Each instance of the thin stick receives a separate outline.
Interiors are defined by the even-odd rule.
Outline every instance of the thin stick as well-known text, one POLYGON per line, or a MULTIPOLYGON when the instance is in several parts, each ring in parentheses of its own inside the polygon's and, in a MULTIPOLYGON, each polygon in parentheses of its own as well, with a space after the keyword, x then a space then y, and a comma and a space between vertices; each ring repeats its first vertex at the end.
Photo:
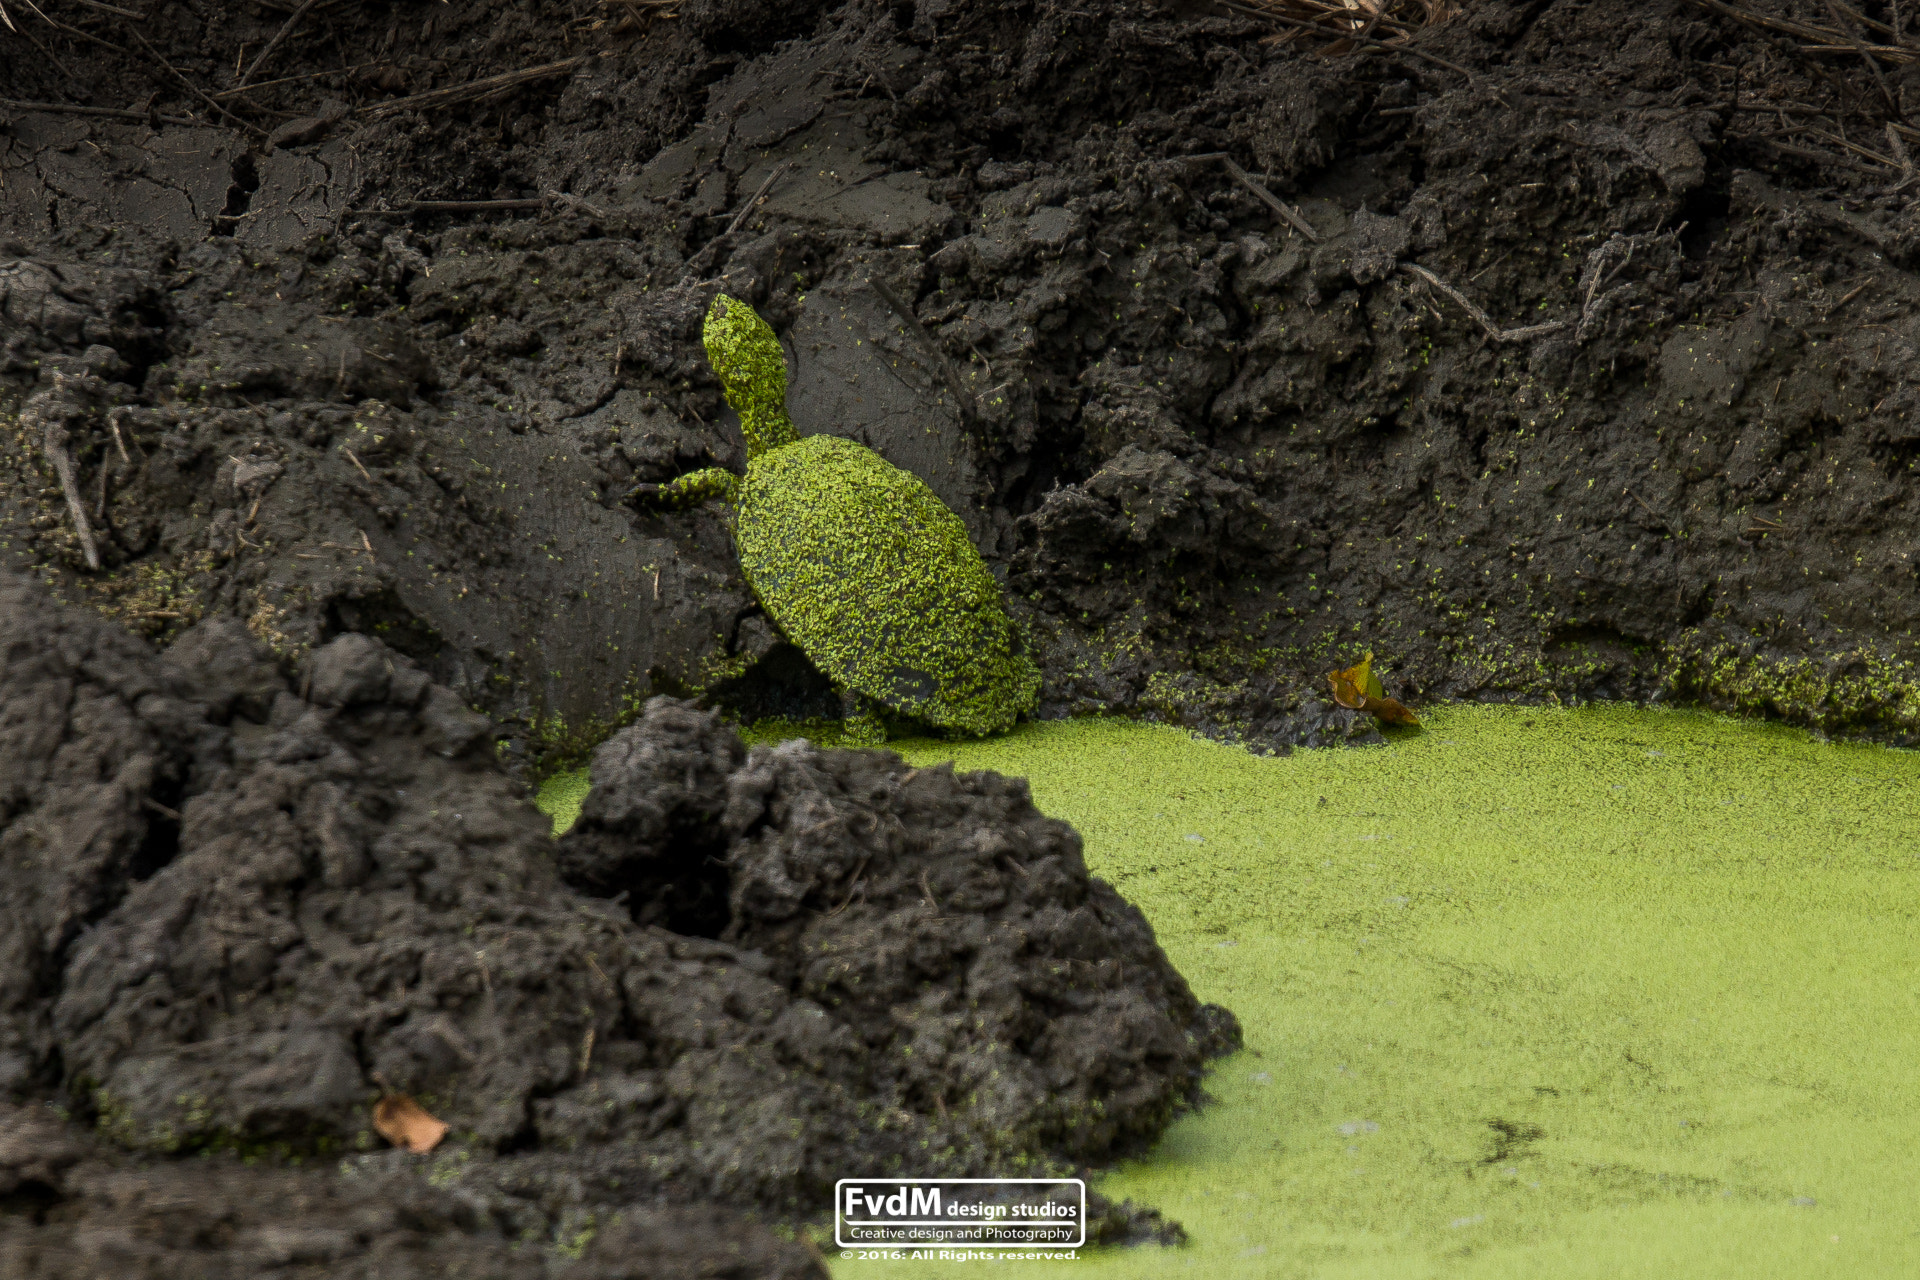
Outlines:
POLYGON ((1853 143, 1843 136, 1831 133, 1809 126, 1799 126, 1794 132, 1807 134, 1836 144, 1863 157, 1892 168, 1902 168, 1898 162, 1858 144, 1853 143))
POLYGON ((1459 304, 1493 341, 1502 343, 1526 341, 1566 327, 1564 321, 1553 321, 1544 324, 1504 330, 1496 325, 1489 315, 1464 295, 1426 268, 1411 262, 1400 262, 1399 268, 1421 278, 1459 304))
POLYGON ((1890 106, 1898 113, 1899 105, 1879 65, 1858 27, 1849 21, 1843 14, 1840 6, 1833 0, 1828 0, 1827 7, 1834 19, 1846 32, 1867 63, 1877 84, 1890 106))
POLYGON ((547 202, 541 199, 499 199, 495 200, 451 201, 410 201, 403 206, 406 212, 436 213, 536 211, 544 207, 547 202))
POLYGON ((689 258, 684 266, 679 287, 699 288, 717 282, 712 280, 693 282, 693 277, 703 274, 717 257, 733 232, 739 228, 791 162, 786 162, 777 168, 765 179, 753 198, 746 202, 723 231, 712 238, 689 258))
POLYGON ((123 437, 117 416, 111 411, 108 416, 109 424, 119 453, 124 463, 131 467, 132 460, 123 437))
POLYGON ((1857 286, 1840 299, 1826 314, 1830 316, 1846 306, 1876 281, 1870 279, 1857 286))
MULTIPOLYGON (((1898 42, 1898 34, 1893 27, 1870 18, 1851 5, 1841 2, 1834 5, 1842 14, 1859 24, 1894 37, 1898 42)), ((1897 2, 1894 9, 1897 18, 1897 2)))
POLYGON ((59 420, 48 421, 43 442, 43 447, 54 465, 89 568, 97 572, 101 566, 100 557, 80 494, 73 463, 66 446, 67 430, 59 420))
POLYGON ((1850 42, 1827 43, 1797 45, 1795 51, 1806 54, 1837 54, 1858 55, 1864 53, 1875 53, 1888 60, 1903 64, 1912 62, 1916 56, 1913 50, 1889 46, 1860 46, 1850 42))
POLYGON ((239 118, 209 96, 164 58, 146 39, 137 28, 129 28, 130 32, 145 50, 194 95, 202 100, 218 114, 229 120, 236 126, 261 136, 266 136, 265 130, 239 118))
POLYGON ((523 84, 572 72, 589 61, 591 57, 584 55, 560 61, 484 78, 459 85, 396 99, 359 108, 355 114, 377 117, 415 108, 446 106, 471 98, 484 97, 492 93, 523 84))
POLYGON ((1832 114, 1831 109, 1793 103, 1737 102, 1733 106, 1732 110, 1769 114, 1823 116, 1832 114))
POLYGON ((555 205, 582 213, 592 218, 604 221, 608 218, 607 213, 582 199, 569 193, 549 191, 543 194, 543 201, 549 205, 555 205))
POLYGON ((144 21, 147 15, 97 0, 74 0, 74 2, 89 8, 138 21, 144 21))
POLYGON ((721 235, 730 235, 739 229, 767 195, 776 182, 793 165, 790 160, 776 167, 765 179, 752 198, 747 201, 736 214, 721 235))
POLYGON ((1276 14, 1255 6, 1232 0, 1219 0, 1224 6, 1262 19, 1295 28, 1379 48, 1389 52, 1409 54, 1473 80, 1477 77, 1471 70, 1424 51, 1407 43, 1397 43, 1351 33, 1332 32, 1317 24, 1276 14))
MULTIPOLYGON (((31 0, 23 0, 29 9, 57 30, 113 51, 124 57, 131 57, 130 53, 125 49, 90 33, 58 21, 43 11, 31 0)), ((3 5, 0 5, 0 19, 6 19, 6 25, 12 30, 18 31, 6 14, 3 5)))
POLYGON ((1303 217, 1281 201, 1233 160, 1229 157, 1221 156, 1221 162, 1231 176, 1273 209, 1280 217, 1312 243, 1319 243, 1321 238, 1303 217))
POLYGON ((1902 170, 1906 180, 1910 180, 1915 176, 1913 162, 1898 129, 1890 122, 1886 125, 1885 133, 1890 149, 1902 170))
POLYGON ((1760 138, 1761 143, 1771 149, 1795 157, 1827 164, 1843 166, 1873 177, 1882 178, 1886 176, 1884 172, 1844 156, 1836 156, 1780 142, 1771 138, 1760 138))
POLYGON ((1682 531, 1676 529, 1631 489, 1627 488, 1622 491, 1630 496, 1654 517, 1672 535, 1678 537, 1683 536, 1682 531))
POLYGON ((56 68, 67 81, 77 84, 84 83, 44 45, 28 32, 17 32, 25 39, 45 58, 56 68))
POLYGON ((15 110, 86 116, 144 122, 156 121, 160 123, 196 127, 218 127, 192 118, 154 114, 128 110, 77 106, 55 103, 43 103, 0 98, 0 107, 15 110))
POLYGON ((957 409, 965 419, 972 420, 974 406, 972 397, 967 393, 953 366, 914 312, 879 276, 871 276, 868 281, 870 287, 906 325, 930 356, 955 399, 957 409))
POLYGON ((381 65, 379 62, 368 62, 338 69, 309 73, 253 83, 243 88, 233 88, 217 91, 209 95, 216 99, 232 97, 266 88, 323 78, 328 76, 348 74, 381 65))
POLYGON ((1777 18, 1724 3, 1720 0, 1692 0, 1702 7, 1749 25, 1773 30, 1805 39, 1820 40, 1830 42, 1834 41, 1834 34, 1823 29, 1795 21, 1777 18))
POLYGON ((318 0, 302 0, 301 4, 297 7, 244 72, 234 87, 235 91, 244 89, 260 67, 318 0))
POLYGON ((828 918, 836 916, 845 910, 850 904, 869 859, 863 858, 855 870, 845 897, 839 905, 827 913, 828 918))

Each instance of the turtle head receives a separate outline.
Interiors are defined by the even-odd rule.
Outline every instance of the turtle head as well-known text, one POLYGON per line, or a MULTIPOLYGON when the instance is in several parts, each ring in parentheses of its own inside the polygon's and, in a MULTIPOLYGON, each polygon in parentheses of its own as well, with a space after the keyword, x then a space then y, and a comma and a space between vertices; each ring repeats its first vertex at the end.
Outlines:
POLYGON ((728 403, 739 415, 751 458, 798 438, 786 408, 786 356, 771 327, 746 303, 722 294, 714 298, 703 325, 703 342, 713 369, 720 379, 728 403))

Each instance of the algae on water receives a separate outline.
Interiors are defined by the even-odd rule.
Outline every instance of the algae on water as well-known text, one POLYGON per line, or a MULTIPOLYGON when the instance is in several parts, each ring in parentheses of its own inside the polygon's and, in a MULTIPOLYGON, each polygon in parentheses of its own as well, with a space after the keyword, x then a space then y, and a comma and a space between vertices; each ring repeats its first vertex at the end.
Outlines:
MULTIPOLYGON (((1920 1013, 1914 994, 1920 943, 1920 753, 1815 741, 1800 730, 1678 710, 1436 707, 1424 733, 1384 747, 1258 758, 1163 727, 1102 720, 1030 725, 998 741, 895 743, 908 760, 1025 775, 1041 808, 1083 832, 1089 866, 1142 908, 1196 995, 1236 1011, 1248 1049, 1218 1065, 1206 1086, 1216 1103, 1178 1121, 1152 1154, 1097 1183, 1108 1195, 1153 1204, 1188 1228, 1189 1247, 1090 1252, 1072 1264, 1077 1276, 1528 1280, 1670 1274, 1695 1278, 1903 1277, 1920 1274, 1920 1214, 1910 1198, 1912 1152, 1920 1147, 1920 1013)), ((1012 1263, 996 1275, 1056 1275, 1058 1264, 1012 1263)), ((840 1262, 835 1274, 865 1275, 906 1264, 840 1262)), ((977 1274, 927 1261, 915 1275, 977 1274)))

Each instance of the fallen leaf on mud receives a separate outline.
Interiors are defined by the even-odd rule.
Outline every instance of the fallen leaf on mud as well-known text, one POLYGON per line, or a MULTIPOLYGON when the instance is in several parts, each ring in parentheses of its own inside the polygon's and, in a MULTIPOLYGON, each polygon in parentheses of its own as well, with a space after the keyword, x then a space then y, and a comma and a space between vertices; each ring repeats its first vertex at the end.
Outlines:
POLYGON ((449 1126, 429 1113, 410 1097, 403 1094, 388 1094, 375 1105, 372 1117, 374 1128, 392 1144, 417 1154, 430 1152, 447 1133, 449 1126))
POLYGON ((1340 706, 1369 713, 1384 722, 1416 725, 1420 722, 1412 711, 1396 700, 1386 697, 1384 689, 1371 667, 1373 655, 1370 650, 1358 664, 1346 670, 1327 674, 1334 699, 1340 706))

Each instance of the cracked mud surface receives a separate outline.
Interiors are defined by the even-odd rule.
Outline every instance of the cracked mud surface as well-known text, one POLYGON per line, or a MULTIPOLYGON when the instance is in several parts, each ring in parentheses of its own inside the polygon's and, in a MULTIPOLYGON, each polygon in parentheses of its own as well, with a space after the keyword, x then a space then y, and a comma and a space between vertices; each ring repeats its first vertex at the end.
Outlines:
MULTIPOLYGON (((697 342, 704 301, 720 284, 767 315, 788 344, 799 427, 853 436, 918 474, 959 512, 1036 641, 1044 716, 1107 712, 1158 718, 1264 749, 1374 738, 1372 724, 1332 705, 1322 675, 1369 650, 1403 701, 1679 698, 1907 744, 1920 737, 1914 401, 1920 231, 1890 143, 1920 91, 1910 71, 1811 61, 1693 4, 1482 0, 1418 40, 1435 58, 1275 44, 1263 19, 1199 4, 1000 8, 957 0, 841 5, 702 0, 644 28, 482 0, 362 12, 317 5, 240 94, 227 92, 287 14, 214 2, 159 9, 140 30, 102 14, 1 36, 0 322, 0 556, 125 630, 258 675, 259 691, 216 695, 215 727, 264 719, 341 636, 376 636, 453 711, 477 706, 507 727, 506 764, 521 774, 584 752, 657 695, 697 692, 737 653, 766 653, 767 680, 720 691, 747 712, 830 711, 831 696, 756 612, 719 510, 640 516, 619 503, 628 487, 745 456, 697 342), (1217 153, 1296 209, 1317 241, 1282 221, 1217 153), (932 357, 868 281, 903 297, 939 347, 932 357), (1809 118, 1853 149, 1770 131, 1809 118), (144 118, 36 111, 19 103, 81 104, 144 118), (272 659, 233 657, 243 633, 272 659), (90 519, 94 572, 73 508, 90 519)), ((113 713, 114 806, 215 786, 190 698, 172 712, 113 713)), ((39 984, 100 926, 144 857, 146 819, 130 811, 97 832, 99 879, 61 889, 31 962, 39 984)), ((21 1024, 13 1088, 41 1091, 125 1068, 104 1043, 60 1042, 52 1007, 21 1024)), ((676 902, 711 890, 600 854, 578 873, 591 892, 616 866, 676 902)), ((186 1122, 127 1103, 124 1142, 186 1122)), ((477 1105, 470 1127, 497 1147, 528 1140, 477 1105)), ((418 731, 421 702, 347 751, 418 731)), ((844 867, 789 872, 830 895, 844 867)), ((1056 1121, 1029 1117, 1058 1153, 1076 1149, 1056 1121)), ((253 804, 235 773, 223 805, 253 804)))

